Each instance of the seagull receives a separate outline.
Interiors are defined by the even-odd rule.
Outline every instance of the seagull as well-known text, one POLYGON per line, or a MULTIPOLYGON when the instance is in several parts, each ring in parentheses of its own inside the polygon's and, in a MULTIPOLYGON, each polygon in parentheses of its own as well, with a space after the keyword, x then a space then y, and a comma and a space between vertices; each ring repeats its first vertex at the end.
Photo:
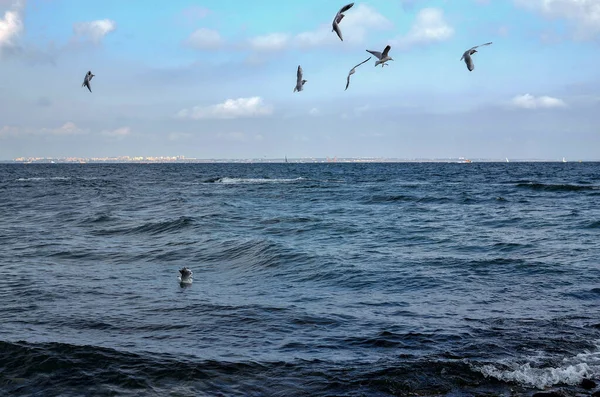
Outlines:
POLYGON ((82 84, 82 87, 85 86, 87 87, 90 92, 91 92, 90 82, 95 75, 90 71, 88 71, 86 75, 82 84))
POLYGON ((339 10, 334 19, 332 23, 332 33, 334 30, 342 42, 343 40, 341 30, 340 31, 339 25, 344 17, 346 15, 342 14, 353 7, 354 3, 351 3, 344 6, 339 10))
POLYGON ((392 46, 388 45, 384 49, 383 53, 377 51, 365 50, 368 52, 372 54, 378 58, 378 61, 376 61, 375 66, 378 66, 380 63, 383 67, 386 61, 393 60, 388 54, 392 46))
POLYGON ((294 89, 294 92, 298 91, 299 92, 303 90, 303 85, 308 81, 302 79, 303 75, 303 71, 300 65, 299 64, 297 71, 297 83, 294 89))
POLYGON ((469 71, 473 71, 474 67, 474 64, 472 58, 470 56, 479 51, 475 50, 475 49, 481 46, 485 46, 493 44, 491 43, 493 42, 489 42, 487 43, 476 46, 473 47, 463 53, 463 55, 460 60, 461 61, 462 61, 464 57, 465 64, 466 64, 469 71))
POLYGON ((179 270, 180 274, 180 278, 181 282, 190 281, 192 277, 193 273, 189 268, 185 267, 183 267, 183 268, 179 270))
POLYGON ((347 90, 348 87, 350 82, 350 76, 355 73, 355 69, 359 66, 365 63, 371 59, 371 57, 369 57, 369 58, 355 66, 351 69, 347 77, 347 82, 345 90, 347 90))

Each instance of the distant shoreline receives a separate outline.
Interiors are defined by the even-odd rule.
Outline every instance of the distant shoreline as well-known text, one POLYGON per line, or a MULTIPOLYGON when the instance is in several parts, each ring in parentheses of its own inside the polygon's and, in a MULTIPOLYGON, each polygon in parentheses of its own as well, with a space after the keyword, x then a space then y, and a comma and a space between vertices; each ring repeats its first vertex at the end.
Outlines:
MULTIPOLYGON (((286 160, 282 158, 266 159, 181 159, 174 160, 164 159, 138 159, 132 160, 114 158, 100 159, 82 159, 46 158, 42 158, 30 159, 0 160, 0 164, 193 164, 197 163, 210 164, 223 164, 234 163, 251 164, 286 163, 300 164, 323 163, 496 163, 500 162, 505 163, 506 159, 480 159, 476 158, 472 159, 456 158, 430 159, 405 159, 383 158, 339 158, 335 159, 321 158, 290 158, 286 160)), ((564 162, 560 159, 511 159, 510 162, 538 162, 542 163, 547 162, 564 162)), ((575 163, 584 162, 600 162, 600 160, 590 160, 579 159, 566 161, 575 163)))

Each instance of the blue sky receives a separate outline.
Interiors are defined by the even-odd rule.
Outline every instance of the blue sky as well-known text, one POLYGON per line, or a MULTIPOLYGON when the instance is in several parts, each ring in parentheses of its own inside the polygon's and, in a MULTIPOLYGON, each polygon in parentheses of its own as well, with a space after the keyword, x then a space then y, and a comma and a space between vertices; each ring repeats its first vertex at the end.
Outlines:
POLYGON ((432 158, 437 157, 575 159, 600 159, 600 0, 375 0, 355 2, 340 25, 345 38, 342 43, 331 30, 331 20, 344 2, 325 0, 286 1, 272 0, 169 1, 109 0, 98 2, 67 0, 0 0, 0 159, 30 157, 175 156, 206 158, 360 157, 432 158), (370 56, 365 49, 382 51, 387 44, 392 45, 390 66, 374 68, 374 57, 355 71, 348 90, 344 91, 348 70, 370 56), (494 42, 474 55, 475 70, 470 73, 459 59, 467 48, 490 41, 494 42), (293 93, 297 65, 302 65, 307 83, 301 93, 293 93), (80 86, 87 71, 93 71, 92 94, 80 86))

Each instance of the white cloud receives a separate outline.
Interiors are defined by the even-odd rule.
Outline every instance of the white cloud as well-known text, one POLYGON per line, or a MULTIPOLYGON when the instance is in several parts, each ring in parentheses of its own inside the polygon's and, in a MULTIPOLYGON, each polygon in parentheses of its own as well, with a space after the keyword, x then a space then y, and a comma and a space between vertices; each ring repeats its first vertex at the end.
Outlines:
POLYGON ((102 134, 108 136, 118 138, 123 138, 131 134, 131 129, 128 127, 123 127, 113 130, 106 130, 102 131, 102 134))
POLYGON ((44 128, 39 131, 44 134, 61 135, 74 135, 86 133, 88 131, 78 127, 75 123, 71 122, 67 122, 60 127, 56 128, 44 128))
MULTIPOLYGON (((274 33, 262 36, 255 37, 250 40, 251 47, 256 50, 265 50, 280 51, 290 47, 300 48, 304 49, 309 48, 332 45, 337 45, 340 41, 336 34, 332 30, 330 21, 321 25, 315 30, 302 32, 296 35, 292 35, 285 33, 274 33)), ((379 13, 373 8, 364 4, 360 4, 355 6, 345 13, 345 17, 340 25, 343 37, 345 43, 356 44, 365 44, 367 35, 370 30, 381 30, 390 29, 393 25, 389 20, 379 13)))
POLYGON ((0 129, 0 138, 12 136, 16 136, 19 134, 19 130, 15 127, 6 125, 1 128, 0 129))
POLYGON ((600 1, 596 0, 514 0, 514 3, 518 6, 532 10, 537 12, 548 18, 554 19, 555 18, 565 19, 573 25, 575 30, 575 38, 580 39, 589 39, 600 34, 600 1))
POLYGON ((287 45, 290 38, 289 34, 277 33, 273 33, 267 35, 254 37, 249 40, 250 47, 257 51, 277 51, 285 49, 286 45, 287 45))
POLYGON ((426 45, 432 43, 445 41, 451 38, 454 34, 454 28, 447 23, 444 17, 443 9, 435 8, 424 8, 418 12, 415 22, 407 34, 392 41, 392 45, 396 45, 405 49, 417 45, 426 45))
POLYGON ((516 95, 511 101, 511 103, 513 106, 525 109, 553 108, 562 108, 568 105, 562 100, 557 98, 546 96, 542 96, 536 97, 530 94, 516 95))
POLYGON ((107 18, 102 20, 98 20, 86 22, 78 22, 73 24, 73 30, 75 37, 84 39, 88 39, 94 43, 99 43, 108 34, 116 30, 117 26, 116 22, 107 18))
POLYGON ((315 108, 311 108, 313 109, 310 109, 308 113, 310 114, 308 115, 314 116, 318 115, 320 113, 319 109, 315 108))
POLYGON ((72 122, 65 122, 62 126, 55 128, 43 128, 39 129, 27 128, 19 128, 12 126, 5 126, 0 129, 0 137, 6 137, 13 136, 11 137, 38 135, 44 135, 67 136, 85 134, 90 131, 86 129, 82 129, 72 122))
POLYGON ((23 30, 24 25, 22 19, 21 10, 22 2, 16 2, 12 10, 8 10, 4 13, 4 17, 0 19, 0 54, 4 48, 11 48, 17 46, 15 41, 19 35, 23 30))
POLYGON ((247 117, 256 117, 269 115, 273 113, 273 107, 265 104, 260 96, 246 98, 228 99, 224 103, 204 107, 198 106, 188 109, 184 109, 178 112, 175 117, 187 119, 229 119, 247 117))
POLYGON ((218 31, 206 28, 199 28, 192 33, 186 40, 187 45, 195 49, 202 50, 210 50, 219 48, 224 42, 218 31))

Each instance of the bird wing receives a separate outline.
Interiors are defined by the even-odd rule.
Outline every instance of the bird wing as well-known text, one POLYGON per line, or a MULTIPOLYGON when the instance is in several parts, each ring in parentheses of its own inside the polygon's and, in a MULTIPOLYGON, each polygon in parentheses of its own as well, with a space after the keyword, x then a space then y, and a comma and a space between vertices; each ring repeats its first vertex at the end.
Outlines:
POLYGON ((491 45, 492 43, 493 42, 489 42, 487 43, 486 43, 479 45, 473 47, 468 50, 469 51, 477 48, 483 46, 491 45))
POLYGON ((92 92, 89 81, 86 81, 85 84, 90 92, 92 92))
POLYGON ((382 57, 382 53, 377 51, 365 50, 375 56, 379 59, 383 58, 382 57))
POLYGON ((469 71, 472 71, 474 68, 474 64, 472 59, 470 55, 468 55, 464 57, 465 63, 466 64, 469 71))
POLYGON ((351 4, 348 4, 344 6, 339 10, 338 15, 349 10, 349 9, 353 7, 354 3, 349 3, 351 4))
POLYGON ((347 83, 345 89, 346 91, 348 87, 350 82, 350 75, 351 75, 350 73, 347 77, 347 83))
POLYGON ((300 84, 302 80, 303 72, 303 71, 300 65, 299 64, 297 71, 297 83, 300 84))
POLYGON ((370 60, 371 58, 370 56, 369 58, 363 61, 355 66, 354 66, 353 70, 354 69, 370 60))
POLYGON ((343 39, 341 31, 337 22, 335 21, 334 21, 332 26, 334 31, 335 31, 337 35, 340 39, 342 42, 343 40, 343 39))
POLYGON ((391 46, 389 45, 387 45, 384 50, 382 55, 384 58, 388 56, 389 50, 390 52, 391 46))

